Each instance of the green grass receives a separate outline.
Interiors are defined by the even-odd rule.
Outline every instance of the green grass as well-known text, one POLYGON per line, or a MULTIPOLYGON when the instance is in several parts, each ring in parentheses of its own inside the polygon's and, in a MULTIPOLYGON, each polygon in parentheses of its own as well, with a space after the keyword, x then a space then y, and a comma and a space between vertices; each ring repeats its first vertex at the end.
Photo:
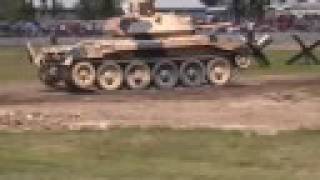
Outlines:
MULTIPOLYGON (((267 55, 270 60, 272 65, 269 67, 252 66, 249 70, 245 71, 245 74, 252 75, 288 75, 295 74, 299 75, 314 74, 319 74, 320 72, 320 66, 318 65, 303 65, 304 59, 298 60, 297 64, 291 65, 286 65, 286 61, 298 53, 297 51, 291 51, 287 50, 283 51, 279 51, 270 51, 266 52, 267 55)), ((314 53, 318 58, 320 61, 320 51, 315 51, 314 53)))
POLYGON ((319 157, 320 151, 320 132, 296 132, 284 133, 277 136, 248 136, 235 132, 195 131, 152 130, 146 131, 130 129, 123 130, 113 130, 109 132, 53 133, 26 133, 18 134, 0 133, 0 179, 7 180, 79 180, 114 179, 121 180, 125 179, 136 180, 169 180, 173 179, 182 180, 210 180, 214 179, 225 180, 313 180, 320 179, 320 161, 319 157))
POLYGON ((21 81, 32 80, 36 79, 36 69, 29 62, 27 58, 26 50, 24 48, 2 47, 0 49, 0 81, 1 83, 5 83, 15 81, 21 81))
MULTIPOLYGON (((4 83, 18 81, 34 80, 37 79, 36 72, 36 68, 29 63, 27 57, 25 48, 5 47, 0 47, 0 83, 4 83)), ((297 52, 291 51, 272 51, 267 53, 270 58, 272 62, 272 66, 268 68, 253 67, 248 70, 244 71, 244 74, 249 76, 277 74, 315 74, 320 73, 320 66, 310 65, 312 66, 306 65, 305 66, 297 65, 289 66, 285 65, 285 60, 290 59, 288 58, 292 56, 297 52)), ((320 57, 320 50, 315 53, 320 57)))

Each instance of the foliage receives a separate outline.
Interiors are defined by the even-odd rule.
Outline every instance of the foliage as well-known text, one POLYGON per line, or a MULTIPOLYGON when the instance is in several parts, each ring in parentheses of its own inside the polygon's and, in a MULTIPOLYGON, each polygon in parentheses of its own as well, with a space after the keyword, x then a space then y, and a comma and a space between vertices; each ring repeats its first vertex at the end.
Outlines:
POLYGON ((62 3, 57 1, 58 0, 52 0, 53 5, 52 8, 52 16, 55 17, 59 11, 63 10, 64 8, 62 3))
POLYGON ((218 4, 219 0, 200 0, 202 3, 208 6, 213 6, 218 4))
POLYGON ((22 3, 17 11, 21 13, 18 13, 17 19, 22 20, 20 19, 27 20, 33 20, 35 16, 35 11, 33 5, 30 3, 22 3))
POLYGON ((34 18, 35 12, 33 7, 31 3, 27 3, 26 1, 18 0, 1 0, 0 13, 0 20, 6 20, 10 21, 21 20, 31 20, 34 18))
MULTIPOLYGON (((263 17, 265 12, 265 6, 269 4, 270 4, 270 0, 234 0, 230 1, 232 3, 231 6, 234 9, 237 4, 237 9, 239 16, 249 19, 259 19, 263 17)), ((225 3, 225 1, 219 0, 202 0, 200 1, 206 5, 211 6, 212 6, 225 3)))
MULTIPOLYGON (((121 1, 109 0, 81 0, 77 6, 77 11, 81 18, 86 19, 102 19, 114 15, 116 12, 116 5, 121 1)), ((28 3, 27 1, 23 0, 1 0, 0 13, 0 20, 16 21, 17 20, 33 20, 35 15, 35 10, 33 7, 32 3, 28 3)), ((52 12, 52 16, 55 16, 59 10, 63 9, 63 5, 56 0, 53 0, 52 12)))
POLYGON ((265 6, 269 4, 270 4, 270 0, 250 0, 249 4, 248 8, 249 7, 247 16, 252 18, 259 19, 263 18, 265 13, 265 6))
POLYGON ((103 19, 107 17, 113 16, 116 12, 116 4, 114 0, 94 0, 96 1, 88 0, 80 0, 79 4, 77 6, 77 11, 80 18, 85 19, 103 19))
POLYGON ((114 15, 116 11, 115 9, 116 9, 115 5, 114 0, 102 0, 100 3, 100 8, 98 10, 98 16, 102 17, 101 18, 113 16, 114 15))

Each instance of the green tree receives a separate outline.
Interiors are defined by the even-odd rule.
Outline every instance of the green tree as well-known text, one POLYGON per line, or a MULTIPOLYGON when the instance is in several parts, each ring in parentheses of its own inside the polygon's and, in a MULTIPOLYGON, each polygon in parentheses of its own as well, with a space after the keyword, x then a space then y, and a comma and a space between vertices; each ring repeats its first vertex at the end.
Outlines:
POLYGON ((53 4, 51 12, 52 17, 55 18, 58 13, 64 9, 64 7, 62 3, 58 2, 55 0, 53 0, 53 4))
POLYGON ((20 4, 20 6, 18 8, 18 13, 16 17, 16 19, 23 20, 34 20, 35 16, 35 10, 33 6, 32 2, 27 2, 20 4))
POLYGON ((0 13, 0 20, 7 20, 11 21, 20 20, 30 20, 34 19, 35 11, 31 2, 29 2, 22 0, 1 0, 0 13))
POLYGON ((55 17, 57 13, 57 9, 58 5, 56 0, 52 0, 52 16, 55 17))
POLYGON ((77 10, 78 14, 81 19, 95 19, 95 7, 94 9, 93 4, 91 0, 80 0, 80 1, 76 8, 77 8, 77 10))
POLYGON ((85 19, 103 19, 114 15, 118 12, 117 11, 115 0, 80 0, 79 4, 77 6, 77 11, 80 18, 85 19))
POLYGON ((250 0, 249 10, 248 15, 249 16, 255 19, 263 19, 265 15, 266 6, 270 4, 270 0, 250 0))
POLYGON ((269 5, 270 1, 271 0, 237 0, 241 2, 239 2, 239 8, 240 16, 251 20, 263 19, 265 14, 266 5, 269 5))
POLYGON ((98 16, 101 18, 113 16, 115 13, 116 15, 116 9, 114 0, 101 0, 101 6, 99 6, 98 16))
POLYGON ((200 0, 201 2, 202 3, 207 6, 213 6, 218 4, 219 2, 219 0, 200 0))
MULTIPOLYGON (((255 20, 253 19, 261 19, 264 17, 265 11, 265 6, 269 4, 270 4, 270 0, 232 0, 231 3, 232 8, 235 14, 240 17, 243 18, 255 20)), ((202 0, 200 1, 206 5, 211 6, 217 5, 223 3, 225 3, 225 1, 221 0, 202 0)))

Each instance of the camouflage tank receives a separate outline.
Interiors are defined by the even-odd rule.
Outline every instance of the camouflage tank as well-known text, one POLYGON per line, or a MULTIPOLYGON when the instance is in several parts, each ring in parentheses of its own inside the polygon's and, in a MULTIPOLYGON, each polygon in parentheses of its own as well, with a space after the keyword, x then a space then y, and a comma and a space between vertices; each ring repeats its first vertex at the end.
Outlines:
POLYGON ((36 64, 39 68, 39 76, 41 81, 48 86, 53 87, 60 82, 64 82, 67 87, 79 89, 93 89, 97 88, 105 90, 116 90, 124 88, 135 89, 145 89, 153 85, 161 89, 169 89, 181 85, 187 87, 197 87, 205 84, 222 85, 228 84, 232 78, 233 71, 241 67, 243 63, 248 61, 244 53, 244 42, 233 42, 228 39, 203 35, 198 35, 195 33, 196 29, 190 16, 181 15, 177 15, 170 13, 159 13, 155 11, 154 0, 128 0, 128 4, 125 15, 109 19, 106 23, 105 29, 112 37, 99 40, 90 40, 82 41, 72 46, 56 45, 41 48, 37 51, 28 43, 28 47, 32 62, 36 64))

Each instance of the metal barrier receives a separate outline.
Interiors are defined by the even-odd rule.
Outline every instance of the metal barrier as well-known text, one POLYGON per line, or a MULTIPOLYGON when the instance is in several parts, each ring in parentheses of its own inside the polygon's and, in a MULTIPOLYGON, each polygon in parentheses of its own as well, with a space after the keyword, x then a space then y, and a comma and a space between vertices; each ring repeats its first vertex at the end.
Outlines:
POLYGON ((301 49, 301 51, 296 55, 291 58, 287 61, 287 65, 291 65, 297 62, 304 57, 305 63, 306 64, 312 64, 320 65, 320 62, 317 57, 313 54, 313 50, 319 46, 320 44, 320 40, 318 40, 311 45, 309 46, 304 43, 302 39, 297 35, 292 35, 292 37, 299 45, 301 49))
POLYGON ((256 38, 256 33, 254 27, 254 25, 249 25, 249 26, 247 29, 247 38, 246 36, 247 41, 246 43, 250 50, 252 55, 258 63, 259 65, 264 66, 269 66, 271 65, 270 61, 263 51, 265 48, 271 44, 273 40, 272 40, 271 36, 267 35, 264 36, 258 40, 256 38))

